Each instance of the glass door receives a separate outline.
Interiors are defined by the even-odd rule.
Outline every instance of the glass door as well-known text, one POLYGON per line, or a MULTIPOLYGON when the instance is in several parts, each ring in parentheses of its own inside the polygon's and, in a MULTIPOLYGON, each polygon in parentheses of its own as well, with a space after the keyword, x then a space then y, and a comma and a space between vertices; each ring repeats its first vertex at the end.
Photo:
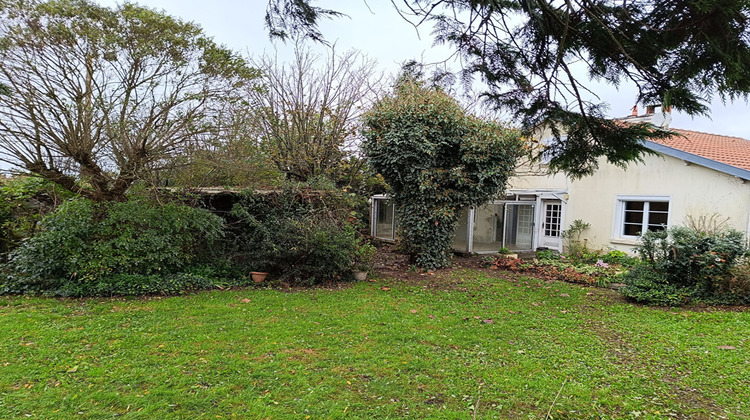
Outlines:
POLYGON ((505 211, 504 240, 504 246, 510 250, 529 250, 533 249, 534 224, 534 204, 520 203, 507 203, 505 211))
POLYGON ((544 211, 542 215, 542 225, 540 231, 539 246, 557 250, 561 250, 562 216, 562 202, 556 200, 543 201, 543 207, 544 211))
POLYGON ((504 212, 503 209, 503 204, 489 204, 482 207, 476 208, 474 214, 473 233, 472 252, 496 252, 502 247, 503 223, 504 212))
POLYGON ((389 199, 382 198, 374 199, 374 231, 373 236, 382 239, 391 240, 395 239, 396 224, 395 217, 395 208, 389 199))

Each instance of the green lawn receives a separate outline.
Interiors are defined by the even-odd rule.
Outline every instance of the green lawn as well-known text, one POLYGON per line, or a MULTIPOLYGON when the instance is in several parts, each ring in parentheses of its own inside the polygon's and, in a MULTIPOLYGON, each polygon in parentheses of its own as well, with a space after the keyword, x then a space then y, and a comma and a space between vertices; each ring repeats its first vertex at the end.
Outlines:
POLYGON ((382 279, 336 290, 324 289, 289 292, 267 289, 221 291, 169 298, 66 300, 0 296, 0 418, 99 418, 123 415, 132 418, 440 418, 457 419, 544 418, 551 407, 552 418, 750 418, 750 313, 721 311, 704 312, 654 309, 623 303, 614 292, 561 283, 459 270, 421 277, 421 281, 382 279))

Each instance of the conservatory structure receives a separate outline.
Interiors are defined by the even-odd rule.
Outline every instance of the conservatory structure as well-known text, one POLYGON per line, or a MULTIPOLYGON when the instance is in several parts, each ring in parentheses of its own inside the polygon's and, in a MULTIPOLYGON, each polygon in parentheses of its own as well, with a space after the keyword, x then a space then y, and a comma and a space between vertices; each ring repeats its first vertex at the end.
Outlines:
MULTIPOLYGON (((484 206, 463 209, 454 237, 453 250, 463 253, 495 253, 501 248, 506 248, 512 251, 529 251, 541 248, 562 250, 561 236, 567 193, 563 190, 507 190, 504 199, 494 200, 484 206)), ((394 205, 386 195, 378 195, 371 198, 371 233, 374 237, 388 241, 396 241, 398 230, 398 222, 394 205)))

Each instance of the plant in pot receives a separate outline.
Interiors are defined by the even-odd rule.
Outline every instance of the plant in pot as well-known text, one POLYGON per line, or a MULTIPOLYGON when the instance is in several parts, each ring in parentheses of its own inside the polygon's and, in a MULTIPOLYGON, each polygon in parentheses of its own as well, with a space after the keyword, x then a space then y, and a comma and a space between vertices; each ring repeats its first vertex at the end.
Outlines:
POLYGON ((252 264, 250 264, 250 274, 253 282, 258 283, 264 282, 269 273, 274 268, 273 251, 272 253, 273 246, 269 243, 257 251, 255 253, 252 264))
POLYGON ((353 258, 353 271, 355 279, 359 281, 365 280, 369 271, 373 269, 374 263, 374 259, 376 248, 362 237, 358 239, 353 258))
POLYGON ((264 282, 269 273, 264 271, 251 271, 251 277, 254 283, 260 283, 264 282))
POLYGON ((512 251, 506 247, 503 247, 498 250, 498 253, 501 257, 513 259, 517 259, 518 258, 518 254, 514 253, 512 253, 512 251))

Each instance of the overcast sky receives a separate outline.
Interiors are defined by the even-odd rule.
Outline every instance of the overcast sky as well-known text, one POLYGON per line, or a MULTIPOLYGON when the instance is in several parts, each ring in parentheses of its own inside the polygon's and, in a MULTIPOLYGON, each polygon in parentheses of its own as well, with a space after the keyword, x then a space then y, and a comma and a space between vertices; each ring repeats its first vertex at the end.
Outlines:
MULTIPOLYGON (((429 28, 421 28, 418 32, 398 15, 389 2, 378 0, 326 0, 318 2, 320 6, 344 12, 349 16, 322 23, 321 30, 328 41, 336 43, 337 51, 356 49, 377 60, 382 69, 387 72, 395 73, 403 62, 411 59, 427 62, 439 61, 450 57, 452 50, 445 46, 433 47, 429 28)), ((140 0, 135 2, 201 25, 206 33, 220 43, 240 52, 255 55, 276 50, 280 58, 291 57, 291 46, 269 41, 263 20, 267 2, 263 0, 150 0, 146 1, 140 0)), ((672 127, 745 138, 750 140, 750 106, 743 100, 725 106, 716 97, 711 107, 711 117, 691 117, 678 113, 673 114, 672 127)), ((632 86, 622 86, 619 90, 607 85, 597 85, 594 89, 603 101, 610 104, 610 117, 628 116, 635 101, 636 89, 632 86)), ((120 2, 113 0, 97 0, 101 5, 113 6, 120 2)))

